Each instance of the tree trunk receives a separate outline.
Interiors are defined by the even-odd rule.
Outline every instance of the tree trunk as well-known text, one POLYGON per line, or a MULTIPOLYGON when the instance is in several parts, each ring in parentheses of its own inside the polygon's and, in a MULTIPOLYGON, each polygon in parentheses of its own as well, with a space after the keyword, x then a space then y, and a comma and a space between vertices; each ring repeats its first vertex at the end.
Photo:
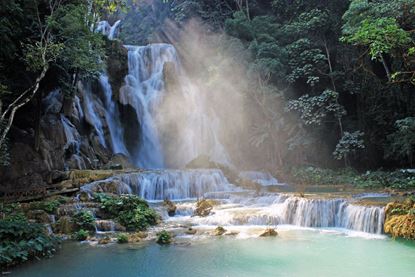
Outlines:
POLYGON ((42 92, 40 92, 37 98, 35 120, 35 139, 34 143, 35 151, 39 151, 40 143, 40 123, 42 108, 42 92))
POLYGON ((391 82, 392 78, 391 77, 391 73, 387 64, 385 60, 383 55, 381 53, 381 61, 383 66, 389 82, 391 82))

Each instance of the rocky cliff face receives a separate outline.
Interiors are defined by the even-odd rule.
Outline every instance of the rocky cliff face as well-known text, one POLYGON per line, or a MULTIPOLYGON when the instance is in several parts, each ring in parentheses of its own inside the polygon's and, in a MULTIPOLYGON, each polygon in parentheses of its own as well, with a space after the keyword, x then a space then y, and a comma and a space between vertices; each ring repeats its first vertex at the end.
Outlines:
MULTIPOLYGON (((76 96, 69 102, 70 108, 63 109, 68 103, 58 86, 47 92, 48 83, 44 87, 42 101, 31 103, 21 114, 11 132, 9 149, 11 158, 10 165, 6 167, 0 167, 0 190, 22 190, 27 188, 47 185, 51 180, 50 173, 57 170, 78 169, 96 169, 110 166, 114 154, 111 144, 111 138, 108 124, 106 118, 106 104, 103 89, 98 80, 78 83, 76 96), (34 109, 41 103, 38 125, 34 117, 34 109)), ((107 69, 108 78, 112 88, 113 94, 112 98, 116 106, 122 110, 127 109, 120 107, 118 100, 118 92, 128 71, 127 51, 119 41, 107 41, 108 64, 107 69)), ((115 159, 120 160, 120 154, 115 159)))

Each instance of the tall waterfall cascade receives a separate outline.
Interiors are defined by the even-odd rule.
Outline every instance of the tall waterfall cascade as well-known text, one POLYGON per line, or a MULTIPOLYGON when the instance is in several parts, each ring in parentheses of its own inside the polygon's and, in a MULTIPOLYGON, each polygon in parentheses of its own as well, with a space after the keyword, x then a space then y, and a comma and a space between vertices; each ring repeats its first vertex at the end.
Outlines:
MULTIPOLYGON (((271 174, 253 171, 243 171, 238 177, 250 180, 265 189, 255 191, 241 188, 230 183, 220 169, 204 169, 182 170, 165 168, 182 168, 191 161, 201 155, 207 155, 212 161, 230 165, 230 159, 220 140, 220 123, 213 110, 209 108, 203 95, 186 74, 180 62, 179 56, 173 45, 160 43, 143 46, 125 46, 128 51, 128 73, 119 92, 118 104, 114 98, 108 75, 103 72, 98 80, 103 94, 99 97, 92 93, 87 83, 83 91, 81 106, 79 99, 75 104, 78 114, 90 124, 103 147, 111 147, 112 153, 122 153, 130 158, 132 163, 148 170, 117 173, 112 177, 84 185, 81 190, 89 193, 102 192, 137 195, 147 200, 158 202, 167 199, 176 201, 178 211, 174 217, 165 216, 167 221, 188 223, 192 225, 233 226, 252 226, 287 225, 316 228, 339 228, 375 234, 383 234, 384 208, 375 206, 362 206, 355 204, 353 199, 312 197, 306 198, 289 194, 270 192, 264 188, 282 185, 271 174), (205 217, 193 216, 196 206, 195 199, 208 198, 216 199, 218 204, 213 207, 212 213, 205 217), (137 118, 130 119, 139 123, 140 130, 126 130, 132 127, 121 118, 120 105, 134 111, 129 113, 137 118), (126 142, 125 130, 140 134, 135 147, 127 147, 131 142, 126 142)), ((79 152, 79 139, 74 126, 62 115, 62 119, 68 147, 72 147, 79 152)), ((98 23, 97 31, 112 39, 116 38, 121 22, 117 21, 112 27, 107 21, 98 23)))

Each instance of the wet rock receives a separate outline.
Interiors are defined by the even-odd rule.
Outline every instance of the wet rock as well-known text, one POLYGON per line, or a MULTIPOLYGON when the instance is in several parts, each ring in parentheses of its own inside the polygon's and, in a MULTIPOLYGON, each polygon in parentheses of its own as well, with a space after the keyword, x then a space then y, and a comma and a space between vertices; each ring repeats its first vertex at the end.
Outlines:
POLYGON ((215 200, 203 199, 201 200, 199 200, 196 205, 196 209, 194 213, 197 216, 205 217, 208 216, 213 208, 214 205, 217 205, 217 203, 215 200))
POLYGON ((412 199, 407 199, 402 203, 396 202, 388 203, 385 209, 385 215, 384 232, 391 235, 393 237, 399 237, 409 239, 415 239, 415 205, 412 199))
POLYGON ((103 232, 111 232, 115 231, 115 223, 111 220, 96 220, 95 222, 97 230, 103 232))
POLYGON ((271 228, 267 228, 260 236, 261 237, 274 237, 278 235, 277 231, 275 229, 271 228))
POLYGON ((99 239, 98 240, 98 244, 103 245, 111 243, 111 238, 109 237, 104 237, 99 239))
POLYGON ((28 219, 30 219, 34 220, 39 223, 48 224, 52 223, 52 219, 50 215, 46 212, 42 210, 29 210, 27 214, 28 219))
POLYGON ((233 231, 225 233, 226 236, 235 236, 239 234, 239 232, 233 231))
POLYGON ((64 234, 71 234, 76 230, 76 226, 74 222, 72 221, 71 217, 67 216, 63 216, 59 218, 59 219, 52 227, 55 233, 64 234))
POLYGON ((122 225, 118 223, 115 223, 115 227, 114 225, 115 231, 120 232, 126 232, 126 227, 125 227, 122 225))
POLYGON ((220 226, 218 226, 214 231, 214 235, 216 236, 220 236, 226 233, 227 231, 226 229, 220 226))
POLYGON ((106 168, 113 170, 119 170, 131 168, 135 168, 136 167, 132 164, 131 163, 128 157, 123 154, 119 153, 114 155, 113 155, 110 160, 106 166, 106 168))
POLYGON ((79 195, 79 200, 83 202, 86 202, 90 200, 90 197, 88 193, 84 191, 81 191, 79 195))
POLYGON ((175 215, 177 208, 175 204, 171 201, 167 199, 165 199, 163 203, 163 205, 167 208, 167 212, 170 217, 173 217, 175 215))
POLYGON ((198 231, 192 228, 188 228, 185 232, 185 234, 192 235, 196 234, 197 232, 198 231))
POLYGON ((136 233, 132 233, 128 234, 128 241, 134 243, 139 242, 144 239, 147 238, 148 234, 144 232, 134 232, 136 233))

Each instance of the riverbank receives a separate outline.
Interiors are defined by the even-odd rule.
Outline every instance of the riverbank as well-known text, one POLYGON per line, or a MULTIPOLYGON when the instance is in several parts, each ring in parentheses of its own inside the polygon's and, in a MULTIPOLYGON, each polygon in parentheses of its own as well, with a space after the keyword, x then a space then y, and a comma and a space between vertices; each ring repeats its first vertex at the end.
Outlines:
MULTIPOLYGON (((261 182, 250 180, 240 180, 231 184, 220 169, 190 169, 188 170, 144 170, 84 171, 74 171, 68 174, 68 178, 57 183, 77 187, 79 192, 71 196, 56 196, 40 201, 2 206, 2 221, 17 222, 22 221, 40 226, 51 240, 56 236, 66 240, 88 241, 90 245, 105 245, 117 243, 145 243, 157 241, 163 244, 175 243, 183 237, 192 238, 220 237, 247 238, 259 238, 270 234, 279 236, 282 226, 341 229, 344 234, 352 231, 356 235, 381 236, 385 233, 396 237, 413 238, 414 227, 411 222, 413 215, 413 201, 408 198, 404 204, 397 203, 405 198, 380 190, 370 192, 366 189, 335 190, 329 191, 316 189, 313 193, 297 192, 298 187, 276 182, 268 174, 250 173, 245 175, 265 176, 261 182), (198 198, 213 199, 203 202, 198 198)), ((12 265, 32 258, 46 256, 44 250, 27 257, 11 257, 12 261, 2 261, 3 266, 12 265)), ((45 252, 52 254, 56 246, 45 252)))

